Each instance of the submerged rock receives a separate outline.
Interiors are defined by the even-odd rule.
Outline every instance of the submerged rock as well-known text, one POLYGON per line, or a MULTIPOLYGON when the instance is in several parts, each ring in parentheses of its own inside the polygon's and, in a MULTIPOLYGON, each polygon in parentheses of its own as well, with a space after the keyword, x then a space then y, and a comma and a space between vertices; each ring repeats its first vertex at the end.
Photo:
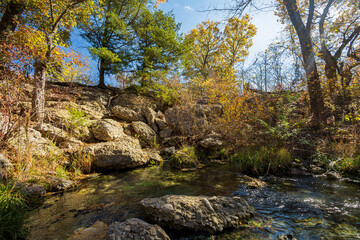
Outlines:
POLYGON ((245 175, 241 177, 241 181, 250 188, 261 188, 266 186, 266 183, 263 181, 259 179, 253 178, 246 175, 245 175))
POLYGON ((73 235, 69 236, 71 237, 67 239, 69 240, 104 240, 106 239, 106 235, 108 228, 108 227, 105 223, 100 221, 96 221, 93 225, 87 228, 81 228, 75 231, 73 235))
POLYGON ((72 188, 76 185, 74 181, 68 180, 62 178, 56 177, 49 177, 48 180, 49 186, 49 190, 52 191, 63 191, 68 190, 72 188))
POLYGON ((16 187, 18 187, 23 195, 30 198, 38 198, 43 196, 46 192, 46 191, 44 187, 37 184, 25 183, 16 183, 16 187))
POLYGON ((243 198, 237 197, 221 197, 185 196, 169 195, 159 198, 148 198, 141 201, 141 204, 150 219, 164 226, 175 229, 189 229, 195 231, 204 231, 213 233, 222 231, 227 228, 234 228, 239 227, 251 217, 253 216, 253 212, 247 202, 243 198))
POLYGON ((82 154, 88 155, 91 159, 92 167, 99 170, 112 171, 133 168, 145 165, 149 162, 149 158, 147 154, 142 150, 138 140, 134 138, 124 135, 121 139, 117 139, 117 141, 100 143, 89 145, 82 150, 82 154))
POLYGON ((166 233, 161 227, 157 225, 153 225, 136 218, 132 218, 122 222, 116 222, 110 225, 107 234, 107 240, 128 240, 132 239, 137 240, 139 239, 144 240, 170 240, 169 236, 166 233))

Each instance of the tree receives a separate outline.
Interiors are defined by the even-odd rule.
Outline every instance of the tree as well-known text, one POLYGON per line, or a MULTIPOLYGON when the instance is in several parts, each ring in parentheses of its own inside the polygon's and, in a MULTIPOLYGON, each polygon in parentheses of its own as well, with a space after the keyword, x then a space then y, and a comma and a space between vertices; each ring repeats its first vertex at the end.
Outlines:
POLYGON ((200 84, 210 78, 215 76, 220 80, 225 79, 234 81, 236 65, 243 61, 248 54, 248 50, 252 44, 252 38, 256 33, 255 25, 251 24, 249 15, 246 15, 241 19, 234 17, 228 19, 223 31, 220 30, 218 22, 206 21, 199 25, 188 34, 186 36, 187 40, 191 43, 192 47, 187 57, 187 61, 185 63, 185 76, 192 78, 192 81, 200 84))
POLYGON ((139 18, 135 22, 133 28, 134 37, 131 39, 130 58, 131 64, 126 68, 135 72, 135 77, 139 79, 142 86, 151 85, 154 81, 153 77, 162 72, 165 73, 176 65, 180 60, 182 56, 187 50, 187 45, 182 36, 179 32, 181 24, 176 23, 174 15, 171 13, 165 13, 160 10, 151 11, 150 9, 144 9, 139 18))
POLYGON ((56 0, 50 0, 45 2, 41 1, 34 1, 27 14, 30 25, 37 37, 37 42, 43 45, 36 49, 34 57, 35 57, 34 72, 35 85, 32 100, 32 109, 31 114, 33 120, 42 123, 44 116, 45 94, 45 84, 47 77, 47 72, 51 63, 52 63, 54 50, 58 47, 66 47, 69 43, 70 30, 77 24, 79 20, 84 19, 89 11, 93 1, 87 0, 64 0, 60 1, 56 0))
POLYGON ((0 24, 0 43, 4 41, 7 35, 15 30, 18 23, 27 5, 26 1, 24 0, 7 0, 9 1, 5 1, 1 4, 4 9, 4 11, 1 17, 0 24))
POLYGON ((360 26, 359 22, 360 16, 360 12, 354 1, 348 0, 340 2, 333 0, 329 0, 324 7, 324 9, 320 16, 320 20, 318 25, 319 33, 320 47, 319 56, 325 62, 324 70, 327 80, 330 96, 336 105, 343 111, 349 99, 348 88, 352 80, 352 70, 360 64, 360 58, 357 52, 356 47, 359 43, 360 26))
MULTIPOLYGON (((310 100, 310 104, 314 125, 319 127, 324 118, 324 99, 319 71, 320 64, 317 60, 318 55, 325 61, 324 72, 328 80, 328 85, 331 92, 335 92, 336 88, 334 83, 338 82, 338 73, 341 77, 341 81, 346 84, 345 75, 349 74, 349 68, 343 68, 345 62, 337 60, 344 57, 344 49, 347 48, 347 55, 351 58, 350 62, 357 62, 356 58, 357 52, 354 48, 356 39, 358 38, 358 30, 357 29, 359 16, 358 1, 354 0, 337 1, 333 0, 320 1, 318 0, 277 0, 277 13, 281 18, 283 23, 289 23, 295 31, 298 40, 307 79, 307 84, 310 100), (327 41, 331 39, 331 44, 327 41), (329 11, 332 6, 333 10, 329 11), (318 53, 317 49, 321 49, 318 53)), ((234 12, 241 12, 251 5, 260 2, 253 0, 234 0, 235 5, 233 9, 234 12)), ((350 69, 354 69, 354 64, 349 64, 350 69)), ((348 81, 352 77, 347 77, 348 81)), ((293 29, 289 28, 290 32, 293 29)))
POLYGON ((129 1, 125 0, 108 0, 104 1, 96 1, 95 3, 100 11, 92 11, 91 18, 90 22, 81 26, 82 32, 81 36, 88 42, 91 44, 89 51, 99 62, 99 82, 98 86, 105 87, 105 75, 115 73, 123 66, 128 65, 128 49, 131 38, 130 34, 135 20, 140 17, 139 14, 143 11, 146 6, 147 0, 133 0, 129 1))

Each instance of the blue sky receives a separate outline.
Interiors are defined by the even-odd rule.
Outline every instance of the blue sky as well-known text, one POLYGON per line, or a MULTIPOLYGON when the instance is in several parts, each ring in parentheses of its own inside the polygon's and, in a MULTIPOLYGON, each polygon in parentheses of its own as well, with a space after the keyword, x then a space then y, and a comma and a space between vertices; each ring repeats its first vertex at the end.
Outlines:
MULTIPOLYGON (((225 19, 228 13, 219 11, 205 12, 200 12, 215 7, 220 8, 224 7, 226 0, 170 0, 166 3, 162 4, 159 8, 165 11, 173 11, 177 22, 182 23, 181 31, 185 33, 196 27, 196 25, 206 20, 220 21, 225 19)), ((275 17, 272 10, 267 12, 249 12, 253 19, 253 23, 257 28, 257 34, 253 40, 254 44, 250 51, 250 56, 253 57, 257 53, 266 49, 268 45, 278 36, 282 28, 281 24, 277 22, 277 17, 275 17)))
MULTIPOLYGON (((225 19, 228 13, 224 12, 199 12, 214 7, 220 8, 224 6, 225 0, 170 0, 158 7, 166 12, 172 11, 174 14, 177 22, 181 23, 181 32, 186 33, 192 29, 198 24, 209 19, 213 21, 220 21, 225 19)), ((267 12, 249 12, 253 19, 253 23, 257 28, 257 34, 253 40, 254 44, 250 50, 250 59, 254 57, 259 52, 265 50, 270 43, 278 36, 282 26, 277 22, 277 18, 274 16, 272 11, 267 12)), ((87 44, 78 34, 74 34, 72 38, 73 46, 74 50, 78 51, 83 55, 91 58, 86 48, 87 44)), ((97 66, 96 61, 90 60, 90 69, 91 78, 95 83, 98 79, 97 74, 97 66)))

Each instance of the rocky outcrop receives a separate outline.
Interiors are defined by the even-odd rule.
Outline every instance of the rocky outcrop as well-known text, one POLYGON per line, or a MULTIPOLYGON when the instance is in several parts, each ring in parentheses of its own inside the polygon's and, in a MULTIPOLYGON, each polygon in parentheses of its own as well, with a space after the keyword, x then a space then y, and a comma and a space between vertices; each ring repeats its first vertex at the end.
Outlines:
POLYGON ((159 198, 148 198, 141 201, 142 206, 150 219, 164 226, 175 229, 189 229, 195 231, 204 231, 213 233, 222 231, 227 228, 234 228, 239 227, 251 217, 253 216, 253 212, 247 202, 243 198, 237 197, 214 197, 192 196, 185 196, 170 195, 159 198))
POLYGON ((123 137, 113 142, 107 142, 94 144, 86 146, 82 151, 82 154, 87 154, 91 159, 93 169, 108 171, 113 171, 132 168, 142 166, 147 164, 149 160, 148 155, 142 150, 138 140, 134 138, 124 135, 123 137))
POLYGON ((6 179, 8 175, 8 172, 13 168, 13 164, 2 154, 0 154, 0 180, 2 179, 6 179))
POLYGON ((147 96, 129 93, 123 93, 125 94, 121 94, 112 100, 112 106, 116 106, 127 107, 125 108, 131 109, 140 114, 142 113, 142 109, 148 107, 152 109, 157 109, 158 105, 157 101, 152 98, 147 96))
POLYGON ((66 151, 72 152, 80 148, 83 144, 81 141, 71 136, 70 135, 69 133, 62 129, 56 127, 52 125, 43 123, 42 125, 37 127, 36 130, 37 130, 41 133, 42 137, 49 139, 54 142, 57 146, 63 149, 66 149, 66 151))
POLYGON ((148 107, 146 107, 143 109, 143 113, 149 126, 156 132, 158 132, 158 127, 156 123, 156 112, 152 109, 148 107))
POLYGON ((219 134, 217 134, 213 132, 212 133, 207 135, 200 141, 200 145, 206 149, 211 150, 219 149, 219 148, 223 146, 223 142, 221 140, 222 136, 219 134))
POLYGON ((111 108, 112 114, 117 118, 121 120, 124 120, 128 122, 139 121, 142 119, 140 114, 131 109, 125 107, 119 106, 115 106, 111 108))
POLYGON ((9 146, 17 150, 19 154, 24 155, 29 152, 35 156, 43 156, 41 157, 52 155, 59 155, 64 152, 60 149, 50 140, 42 137, 41 133, 32 128, 26 129, 22 127, 16 132, 13 135, 9 140, 9 146))
POLYGON ((132 124, 131 124, 136 134, 139 136, 141 145, 145 147, 146 146, 153 146, 156 142, 156 134, 154 130, 144 122, 136 121, 138 122, 132 122, 132 124))
POLYGON ((124 134, 123 129, 119 122, 116 121, 111 119, 101 119, 103 120, 99 120, 92 125, 91 128, 93 134, 96 139, 103 141, 113 141, 117 139, 120 139, 124 134))
POLYGON ((68 240, 104 240, 106 239, 106 235, 108 228, 107 224, 104 224, 106 223, 100 221, 96 221, 93 225, 87 228, 81 228, 76 230, 73 235, 68 238, 68 240))
POLYGON ((132 240, 130 239, 139 240, 137 239, 146 240, 170 240, 169 236, 166 233, 160 226, 147 223, 139 219, 135 218, 131 218, 123 222, 116 222, 110 225, 107 234, 107 240, 132 240))

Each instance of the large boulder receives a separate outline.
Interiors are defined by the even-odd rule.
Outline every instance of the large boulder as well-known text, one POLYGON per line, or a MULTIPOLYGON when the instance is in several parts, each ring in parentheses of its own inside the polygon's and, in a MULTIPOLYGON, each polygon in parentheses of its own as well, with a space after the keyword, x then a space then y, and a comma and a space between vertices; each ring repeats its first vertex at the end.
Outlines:
POLYGON ((96 139, 103 141, 112 141, 120 138, 124 135, 123 128, 120 124, 120 123, 114 120, 110 119, 101 119, 103 120, 99 120, 92 125, 91 129, 93 134, 96 139))
POLYGON ((0 180, 2 179, 6 179, 8 177, 8 173, 13 167, 13 165, 8 158, 7 158, 2 154, 0 154, 0 180))
POLYGON ((131 218, 123 222, 116 222, 110 225, 107 234, 107 240, 130 240, 132 239, 137 240, 139 239, 144 240, 170 240, 169 236, 166 233, 160 226, 147 223, 139 219, 135 218, 131 218))
POLYGON ((135 132, 139 137, 140 138, 140 142, 142 145, 143 146, 153 146, 156 142, 156 134, 154 130, 144 122, 136 121, 138 122, 132 122, 131 124, 135 132))
POLYGON ((251 217, 253 216, 253 212, 247 202, 243 198, 237 197, 217 197, 170 195, 159 198, 148 198, 141 201, 142 206, 150 219, 164 226, 175 229, 189 229, 195 231, 204 231, 213 233, 222 231, 227 228, 235 228, 239 227, 251 217))
POLYGON ((126 107, 123 107, 118 105, 111 108, 112 113, 116 118, 127 121, 128 122, 138 121, 142 120, 141 115, 135 111, 126 107))
POLYGON ((24 155, 30 152, 34 156, 38 156, 42 157, 51 155, 55 156, 63 153, 64 152, 60 149, 50 140, 42 137, 41 133, 31 128, 26 129, 22 127, 17 131, 13 135, 9 140, 9 146, 17 150, 19 154, 24 155))
POLYGON ((106 142, 89 145, 84 148, 81 153, 89 156, 91 160, 92 167, 99 170, 111 171, 133 168, 145 165, 149 162, 149 158, 147 154, 143 152, 140 145, 138 140, 134 138, 124 135, 123 137, 113 142, 106 142))

